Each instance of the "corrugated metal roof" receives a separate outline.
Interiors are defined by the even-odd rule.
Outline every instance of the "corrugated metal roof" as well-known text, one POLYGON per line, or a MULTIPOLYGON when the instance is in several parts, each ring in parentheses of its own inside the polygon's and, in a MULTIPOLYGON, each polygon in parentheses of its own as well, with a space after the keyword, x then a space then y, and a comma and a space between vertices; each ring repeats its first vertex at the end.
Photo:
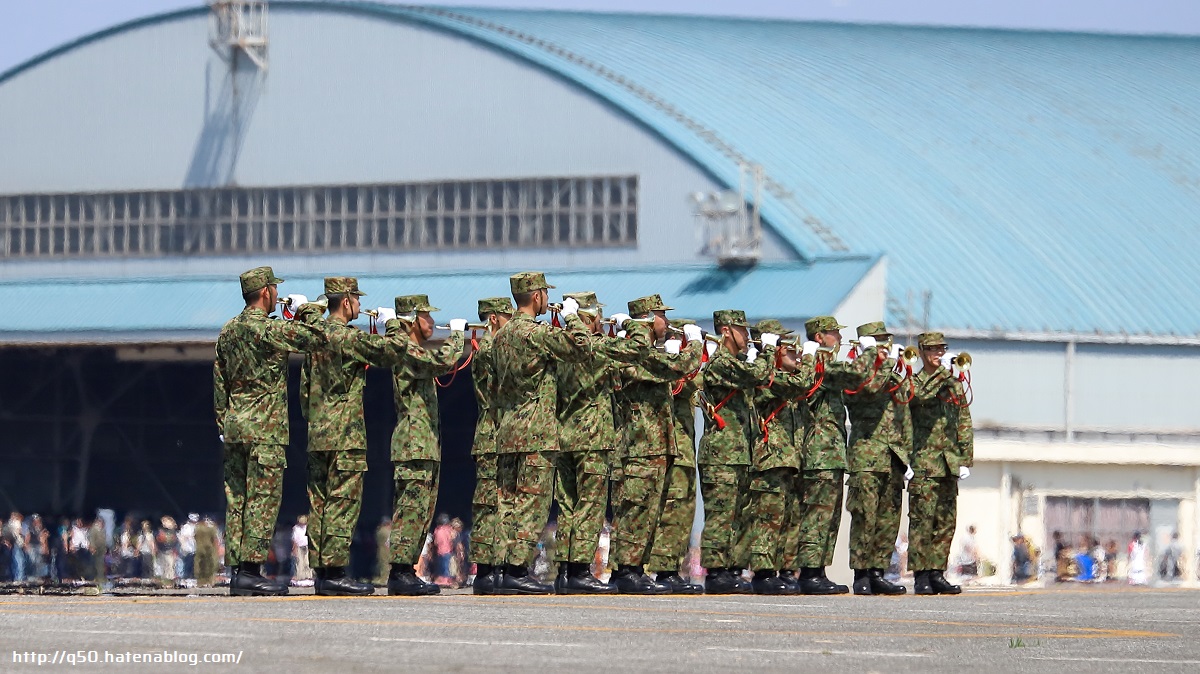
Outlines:
POLYGON ((1200 229, 1192 223, 1200 197, 1200 39, 849 25, 697 17, 430 8, 374 3, 274 2, 272 11, 339 11, 418 22, 490 44, 578 83, 644 123, 719 179, 735 185, 739 160, 762 164, 770 181, 761 208, 767 224, 807 258, 849 251, 887 251, 889 292, 899 298, 933 289, 931 324, 963 330, 1200 335, 1200 263, 1191 252, 1200 247, 1200 229))
MULTIPOLYGON (((237 278, 187 278, 172 279, 59 281, 0 283, 0 293, 10 299, 5 321, 0 326, 0 344, 69 343, 122 343, 140 335, 139 341, 183 342, 212 341, 224 323, 243 308, 237 278)), ((752 318, 775 317, 795 323, 815 315, 834 311, 879 259, 850 257, 809 263, 766 264, 747 270, 723 270, 708 266, 625 269, 547 271, 548 280, 556 286, 552 298, 564 292, 595 290, 609 313, 624 311, 626 301, 657 292, 676 310, 672 315, 706 321, 717 308, 743 308, 752 318)), ((425 273, 359 276, 360 287, 369 294, 362 301, 364 307, 391 306, 395 294, 426 293, 442 311, 436 315, 440 322, 454 317, 475 318, 478 298, 509 295, 507 275, 489 271, 433 274, 425 273)), ((287 281, 280 286, 281 294, 302 293, 313 299, 322 292, 322 278, 290 275, 284 267, 275 269, 287 281)))

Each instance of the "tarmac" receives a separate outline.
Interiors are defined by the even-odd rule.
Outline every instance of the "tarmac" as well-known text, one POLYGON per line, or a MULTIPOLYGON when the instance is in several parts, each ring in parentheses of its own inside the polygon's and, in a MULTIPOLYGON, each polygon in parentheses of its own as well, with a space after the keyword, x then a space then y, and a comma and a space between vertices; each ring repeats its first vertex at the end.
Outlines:
POLYGON ((959 596, 917 597, 604 596, 478 597, 463 589, 425 598, 385 597, 323 598, 304 588, 280 598, 231 598, 219 590, 116 592, 99 596, 8 595, 0 598, 0 671, 143 672, 173 671, 256 672, 506 672, 513 671, 626 672, 848 671, 907 672, 1097 672, 1118 671, 1193 672, 1200 668, 1200 592, 1194 589, 1069 586, 1043 589, 969 589, 959 596), (203 661, 229 658, 227 665, 203 661))

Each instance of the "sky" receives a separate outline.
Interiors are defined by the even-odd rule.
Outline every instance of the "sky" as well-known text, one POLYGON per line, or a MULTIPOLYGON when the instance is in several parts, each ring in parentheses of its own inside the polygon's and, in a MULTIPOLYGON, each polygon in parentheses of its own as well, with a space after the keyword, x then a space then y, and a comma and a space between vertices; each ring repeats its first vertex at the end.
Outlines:
MULTIPOLYGON (((448 6, 474 6, 629 12, 680 13, 832 21, 968 26, 1124 33, 1200 34, 1200 0, 471 0, 465 1, 443 0, 429 4, 448 6)), ((152 14, 202 4, 202 0, 0 0, 0 73, 69 40, 127 21, 152 14)))

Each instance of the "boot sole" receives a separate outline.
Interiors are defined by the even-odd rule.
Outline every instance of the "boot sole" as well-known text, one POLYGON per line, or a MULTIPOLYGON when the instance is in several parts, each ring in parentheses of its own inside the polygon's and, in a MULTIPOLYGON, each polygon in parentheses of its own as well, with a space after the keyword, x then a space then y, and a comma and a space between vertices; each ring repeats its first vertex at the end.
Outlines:
POLYGON ((251 597, 266 596, 285 596, 289 593, 287 590, 272 592, 248 590, 232 590, 231 588, 229 596, 251 597))
POLYGON ((318 591, 314 593, 317 596, 370 596, 374 595, 374 588, 370 591, 364 592, 338 591, 318 591))
POLYGON ((574 589, 560 589, 556 588, 553 594, 560 595, 606 595, 619 594, 615 589, 594 590, 574 589))

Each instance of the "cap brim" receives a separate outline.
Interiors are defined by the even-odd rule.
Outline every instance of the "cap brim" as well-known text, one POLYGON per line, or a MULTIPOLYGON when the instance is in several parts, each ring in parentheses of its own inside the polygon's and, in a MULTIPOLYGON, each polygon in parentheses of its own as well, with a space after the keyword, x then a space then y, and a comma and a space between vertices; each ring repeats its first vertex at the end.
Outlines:
POLYGON ((438 307, 428 306, 423 309, 421 309, 421 311, 430 312, 430 313, 434 312, 438 312, 442 310, 438 307))
POLYGON ((672 307, 666 306, 662 306, 657 310, 667 311, 676 310, 672 307))
POLYGON ((350 293, 359 296, 366 296, 366 292, 358 291, 357 290, 350 293))
POLYGON ((545 289, 555 289, 556 287, 557 286, 547 284, 545 287, 545 289))
POLYGON ((833 329, 837 329, 839 330, 848 328, 847 327, 847 326, 838 324, 840 325, 835 325, 833 328, 827 328, 831 330, 833 329))
POLYGON ((277 284, 282 283, 285 281, 284 279, 272 277, 272 280, 268 282, 268 285, 273 284, 277 284))

